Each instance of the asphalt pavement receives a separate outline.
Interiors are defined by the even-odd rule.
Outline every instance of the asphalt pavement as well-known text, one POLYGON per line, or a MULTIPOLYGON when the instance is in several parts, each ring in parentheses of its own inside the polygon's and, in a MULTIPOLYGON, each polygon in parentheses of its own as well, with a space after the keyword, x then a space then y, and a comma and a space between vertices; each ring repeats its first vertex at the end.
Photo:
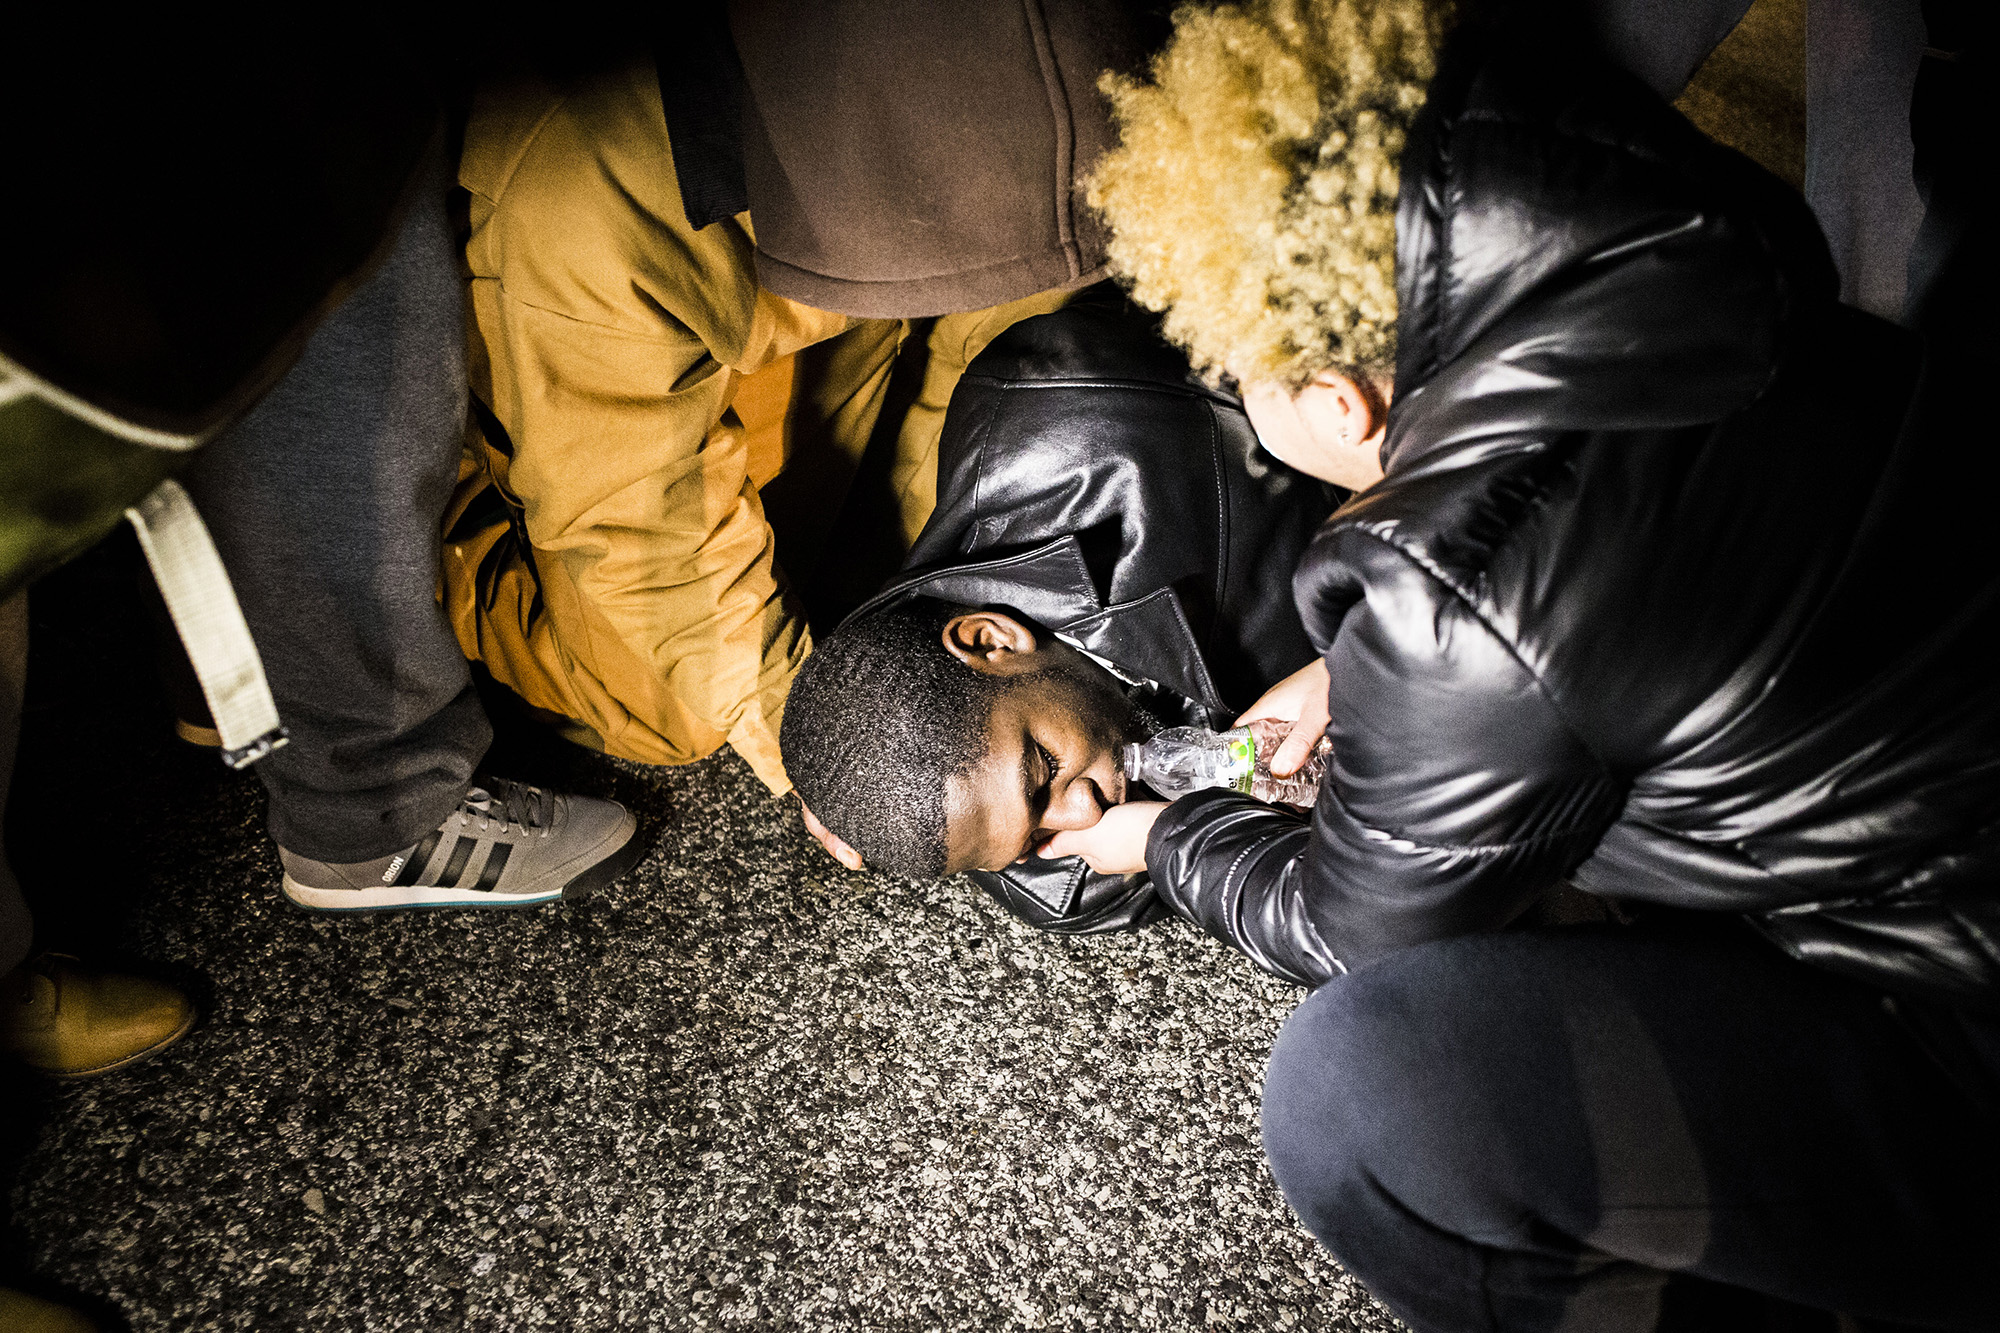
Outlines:
POLYGON ((10 1083, 0 1161, 10 1185, 0 1280, 65 1292, 138 1333, 191 1330, 840 1329, 1391 1329, 1399 1327, 1287 1214, 1257 1147, 1262 1065, 1280 1022, 1302 996, 1181 923, 1092 940, 1044 936, 1018 924, 964 879, 929 885, 839 869, 730 753, 681 769, 651 769, 594 756, 503 718, 495 770, 625 801, 653 846, 642 866, 591 900, 534 911, 338 917, 304 913, 284 903, 257 782, 172 739, 127 551, 117 543, 37 588, 27 718, 7 843, 52 945, 129 961, 178 979, 201 998, 204 1020, 179 1049, 92 1083, 10 1083))

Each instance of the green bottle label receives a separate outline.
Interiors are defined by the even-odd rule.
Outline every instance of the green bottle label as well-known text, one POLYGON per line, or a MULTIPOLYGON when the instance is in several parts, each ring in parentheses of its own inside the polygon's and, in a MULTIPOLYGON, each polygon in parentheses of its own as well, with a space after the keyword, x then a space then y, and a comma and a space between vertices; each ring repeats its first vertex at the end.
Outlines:
POLYGON ((1228 753, 1230 765, 1230 786, 1239 793, 1247 794, 1251 793, 1255 769, 1255 740, 1247 733, 1230 738, 1228 753))

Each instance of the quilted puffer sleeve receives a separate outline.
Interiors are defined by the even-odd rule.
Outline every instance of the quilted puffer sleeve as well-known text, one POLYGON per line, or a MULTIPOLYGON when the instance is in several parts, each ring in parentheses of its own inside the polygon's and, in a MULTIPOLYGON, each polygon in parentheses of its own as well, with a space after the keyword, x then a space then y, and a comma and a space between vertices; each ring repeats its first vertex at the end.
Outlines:
POLYGON ((1157 822, 1148 847, 1149 870, 1169 906, 1280 976, 1309 985, 1402 948, 1438 938, 1498 928, 1511 920, 1582 860, 1618 815, 1622 789, 1570 727, 1521 653, 1481 612, 1477 600, 1391 542, 1360 529, 1329 533, 1311 559, 1325 571, 1324 597, 1350 601, 1328 650, 1333 764, 1309 821, 1235 795, 1205 792, 1176 801, 1157 822))
POLYGON ((1243 952, 1263 971, 1303 986, 1315 987, 1347 969, 1328 947, 1306 909, 1301 879, 1311 830, 1307 819, 1234 793, 1211 791, 1192 794, 1172 804, 1156 823, 1148 843, 1148 865, 1158 898, 1175 912, 1243 952))

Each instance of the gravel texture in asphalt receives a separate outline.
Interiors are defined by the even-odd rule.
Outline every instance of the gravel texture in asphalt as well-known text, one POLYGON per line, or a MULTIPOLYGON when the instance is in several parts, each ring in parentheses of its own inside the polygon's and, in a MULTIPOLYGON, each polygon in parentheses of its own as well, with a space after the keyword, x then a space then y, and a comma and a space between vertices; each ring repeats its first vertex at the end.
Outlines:
POLYGON ((1383 1330, 1399 1327, 1288 1215, 1257 1147, 1262 1065, 1280 1022, 1301 996, 1182 923, 1095 940, 1040 936, 960 879, 930 886, 837 868, 731 754, 680 770, 623 765, 504 725, 495 770, 625 801, 654 845, 640 868, 590 900, 535 911, 330 917, 285 904, 258 783, 169 738, 124 562, 114 547, 38 588, 27 724, 8 841, 51 944, 143 961, 199 995, 205 1019, 176 1051, 96 1082, 26 1086, 4 1098, 10 1207, 0 1281, 47 1283, 140 1330, 1245 1328, 1383 1330))

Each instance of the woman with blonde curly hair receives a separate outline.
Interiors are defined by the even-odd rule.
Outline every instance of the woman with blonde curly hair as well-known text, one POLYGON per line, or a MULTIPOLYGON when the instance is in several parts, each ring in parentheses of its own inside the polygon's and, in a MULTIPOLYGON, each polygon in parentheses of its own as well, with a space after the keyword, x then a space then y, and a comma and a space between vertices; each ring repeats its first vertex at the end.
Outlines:
MULTIPOLYGON (((1043 848, 1110 874, 1146 871, 1169 908, 1314 993, 1284 1027, 1264 1084, 1264 1136, 1277 1180, 1305 1225, 1410 1323, 1423 1330, 1817 1327, 1797 1306, 1921 1328, 2000 1328, 2000 950, 1999 576, 1978 491, 1955 482, 1954 441, 1990 438, 1986 323, 1926 328, 1927 342, 1841 303, 1826 244, 1794 191, 1693 128, 1583 29, 1527 7, 1453 21, 1439 0, 1259 0, 1183 13, 1148 82, 1109 80, 1124 138, 1094 177, 1117 268, 1209 376, 1234 378, 1271 453, 1359 491, 1313 539, 1292 591, 1319 656, 1249 713, 1293 722, 1297 750, 1327 736, 1334 756, 1309 816, 1220 790, 1121 805, 1043 848), (1596 924, 1506 930, 1567 886, 1596 924)), ((1951 310, 1991 311, 1994 283, 1969 229, 1938 271, 1967 275, 1951 310)))
POLYGON ((1110 255, 1140 304, 1164 312, 1165 334, 1188 351, 1196 369, 1237 379, 1273 453, 1329 480, 1360 490, 1381 474, 1373 456, 1393 374, 1396 330, 1396 217, 1400 155, 1435 71, 1438 46, 1454 6, 1447 0, 1282 0, 1256 7, 1185 11, 1149 83, 1108 76, 1105 83, 1124 130, 1122 147, 1099 166, 1089 197, 1114 224, 1110 255), (1328 443, 1311 453, 1307 431, 1328 443))

